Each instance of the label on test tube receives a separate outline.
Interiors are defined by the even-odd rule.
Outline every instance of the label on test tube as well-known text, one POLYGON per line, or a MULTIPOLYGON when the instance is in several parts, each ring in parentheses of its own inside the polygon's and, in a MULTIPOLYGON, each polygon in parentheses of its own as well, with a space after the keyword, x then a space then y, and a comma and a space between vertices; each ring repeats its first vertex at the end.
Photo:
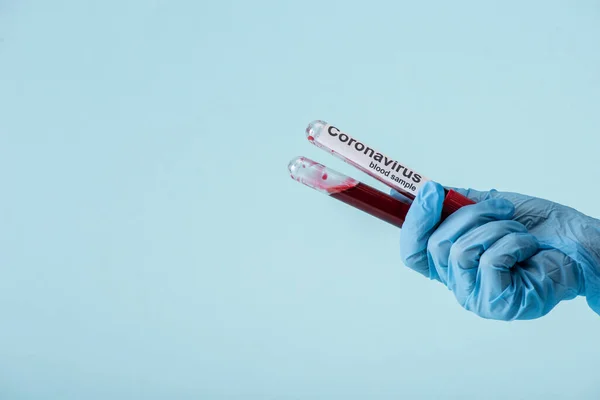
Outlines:
POLYGON ((309 141, 359 169, 395 189, 414 197, 425 182, 429 179, 396 160, 379 152, 354 138, 336 127, 323 121, 313 121, 307 128, 306 133, 309 141))

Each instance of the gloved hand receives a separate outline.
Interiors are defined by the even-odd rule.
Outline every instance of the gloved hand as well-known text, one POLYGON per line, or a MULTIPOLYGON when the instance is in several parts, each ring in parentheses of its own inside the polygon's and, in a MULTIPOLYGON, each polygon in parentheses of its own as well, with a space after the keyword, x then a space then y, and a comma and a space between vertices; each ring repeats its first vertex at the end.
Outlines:
MULTIPOLYGON (((484 192, 472 190, 454 189, 478 203, 461 208, 439 224, 444 196, 443 186, 433 182, 427 182, 418 193, 410 208, 401 231, 400 247, 402 260, 410 268, 432 279, 439 280, 449 288, 463 307, 484 318, 500 320, 532 319, 544 316, 560 302, 580 295, 585 296, 589 306, 600 315, 600 222, 571 208, 545 200, 519 194, 494 191, 484 192)), ((405 201, 402 195, 394 191, 392 196, 405 201)))

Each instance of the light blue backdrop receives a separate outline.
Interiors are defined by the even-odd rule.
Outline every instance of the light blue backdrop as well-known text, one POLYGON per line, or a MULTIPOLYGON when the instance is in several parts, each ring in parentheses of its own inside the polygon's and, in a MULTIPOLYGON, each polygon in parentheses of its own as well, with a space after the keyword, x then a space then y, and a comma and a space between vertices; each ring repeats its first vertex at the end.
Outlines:
POLYGON ((600 10, 596 1, 368 1, 75 1, 0 1, 0 399, 599 399, 600 320, 581 299, 561 305, 543 320, 505 323, 482 320, 460 308, 449 291, 405 268, 399 260, 398 230, 296 183, 287 176, 286 163, 297 154, 309 156, 356 177, 365 177, 304 141, 303 127, 314 118, 327 120, 444 184, 518 191, 562 202, 599 217, 598 158, 600 118, 600 10))

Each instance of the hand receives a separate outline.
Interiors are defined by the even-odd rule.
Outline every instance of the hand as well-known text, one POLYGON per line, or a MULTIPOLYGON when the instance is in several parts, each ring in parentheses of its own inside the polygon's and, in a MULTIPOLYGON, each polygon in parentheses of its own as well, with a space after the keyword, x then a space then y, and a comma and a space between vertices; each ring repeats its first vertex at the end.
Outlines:
MULTIPOLYGON (((403 262, 412 269, 447 286, 464 308, 484 318, 500 320, 532 319, 544 316, 560 302, 584 295, 592 309, 600 315, 600 222, 571 208, 548 201, 519 194, 494 191, 482 192, 473 190, 453 189, 478 203, 461 208, 440 224, 444 190, 443 186, 428 181, 419 192, 410 208, 401 232, 400 249, 403 262)), ((391 192, 395 198, 406 200, 400 193, 391 192)))

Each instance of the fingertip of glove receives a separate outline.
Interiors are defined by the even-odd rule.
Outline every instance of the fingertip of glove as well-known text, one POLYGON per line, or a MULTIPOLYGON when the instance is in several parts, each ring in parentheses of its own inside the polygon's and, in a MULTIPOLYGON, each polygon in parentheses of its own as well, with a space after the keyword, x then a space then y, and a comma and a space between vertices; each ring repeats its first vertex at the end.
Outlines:
POLYGON ((498 215, 506 218, 510 218, 514 215, 515 207, 513 203, 508 200, 500 198, 493 198, 485 201, 491 207, 494 212, 498 213, 498 215))
POLYGON ((443 200, 445 196, 445 192, 443 186, 437 183, 432 181, 427 181, 420 190, 416 197, 415 201, 426 209, 432 211, 442 207, 443 200))
POLYGON ((418 197, 420 196, 425 198, 434 195, 444 194, 444 190, 443 186, 436 182, 432 181, 427 181, 422 187, 419 192, 417 196, 418 197))

